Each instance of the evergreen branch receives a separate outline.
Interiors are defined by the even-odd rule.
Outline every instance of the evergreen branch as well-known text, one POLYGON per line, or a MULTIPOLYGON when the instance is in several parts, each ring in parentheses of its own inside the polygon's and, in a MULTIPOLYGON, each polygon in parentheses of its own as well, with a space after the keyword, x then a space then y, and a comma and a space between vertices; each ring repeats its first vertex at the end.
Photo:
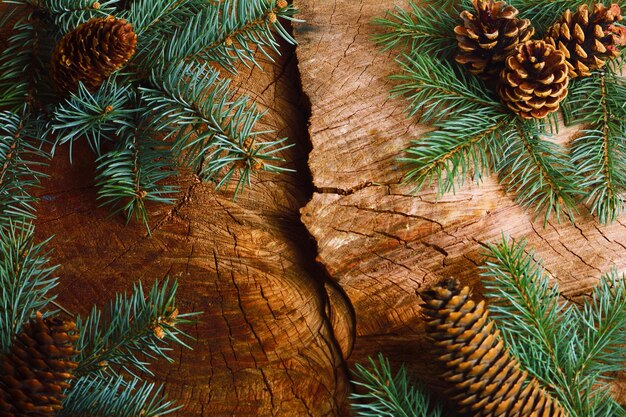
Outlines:
POLYGON ((410 10, 405 10, 397 4, 394 11, 388 11, 384 18, 375 18, 373 23, 383 28, 387 32, 375 35, 373 40, 387 50, 398 46, 402 50, 418 51, 422 54, 432 56, 451 57, 456 53, 457 43, 454 28, 459 20, 459 11, 456 7, 456 1, 451 5, 416 3, 411 0, 409 2, 410 10))
POLYGON ((57 36, 61 36, 72 30, 79 25, 94 17, 104 17, 117 14, 117 6, 120 0, 104 0, 101 2, 97 0, 40 0, 40 7, 46 11, 54 22, 54 26, 57 31, 57 36))
POLYGON ((38 135, 36 122, 8 112, 0 112, 0 227, 5 226, 11 221, 17 221, 34 218, 34 208, 32 204, 37 200, 30 193, 29 189, 38 186, 43 175, 35 170, 37 166, 42 165, 47 156, 41 149, 37 147, 36 140, 30 138, 38 135))
POLYGON ((498 165, 498 171, 502 176, 502 180, 507 183, 507 191, 515 191, 517 203, 527 208, 532 207, 537 215, 543 211, 545 223, 554 213, 558 221, 562 213, 571 218, 580 192, 577 186, 577 175, 576 170, 566 154, 564 149, 554 143, 542 138, 548 136, 543 125, 535 121, 524 121, 517 119, 506 134, 503 140, 506 145, 498 165))
POLYGON ((567 102, 565 109, 569 122, 587 123, 589 127, 581 132, 584 134, 576 139, 572 147, 572 162, 578 167, 580 174, 579 186, 587 191, 587 201, 593 213, 597 215, 600 222, 605 224, 613 222, 624 210, 624 194, 626 190, 626 139, 623 132, 626 128, 626 112, 623 107, 623 103, 626 98, 626 83, 618 76, 608 73, 599 73, 580 82, 575 83, 572 96, 567 102))
POLYGON ((183 163, 191 168, 204 180, 216 180, 219 186, 228 184, 236 172, 240 173, 235 191, 240 190, 249 180, 251 171, 259 168, 272 172, 277 172, 287 170, 272 163, 283 160, 275 154, 287 147, 283 145, 285 139, 257 143, 257 136, 271 132, 255 131, 256 124, 263 116, 247 96, 235 97, 234 91, 230 87, 230 81, 220 79, 217 71, 206 65, 196 66, 187 64, 171 68, 162 73, 154 72, 150 80, 154 88, 141 88, 142 96, 154 114, 161 114, 160 118, 155 122, 158 126, 157 130, 169 132, 165 138, 174 137, 174 149, 181 155, 183 163))
POLYGON ((91 148, 97 155, 101 155, 103 141, 112 142, 118 139, 123 129, 134 128, 134 115, 146 109, 134 108, 130 103, 135 98, 130 85, 120 86, 116 82, 115 77, 111 77, 93 94, 80 82, 77 93, 72 93, 69 99, 58 105, 51 116, 50 129, 50 134, 56 137, 55 146, 70 142, 70 159, 72 154, 71 149, 75 141, 85 137, 91 148))
POLYGON ((143 222, 149 233, 148 214, 146 207, 146 202, 152 202, 164 204, 172 204, 174 194, 178 191, 178 187, 164 184, 166 180, 175 176, 176 172, 172 167, 171 149, 165 144, 150 137, 142 125, 135 128, 125 130, 121 136, 121 145, 117 148, 100 156, 97 160, 96 186, 98 187, 98 199, 104 200, 103 205, 110 205, 115 208, 111 214, 125 213, 127 222, 134 218, 143 222))
POLYGON ((106 376, 116 372, 115 368, 119 367, 133 375, 133 370, 150 374, 149 364, 141 358, 153 359, 160 357, 172 362, 168 354, 171 349, 168 344, 173 342, 187 347, 180 336, 189 337, 176 327, 190 322, 186 318, 199 313, 178 314, 175 304, 176 281, 171 286, 167 280, 162 283, 156 282, 146 297, 141 283, 135 284, 131 295, 118 294, 105 310, 101 311, 95 306, 84 322, 79 316, 76 321, 80 336, 76 346, 80 353, 77 359, 79 365, 74 374, 80 376, 106 376))
POLYGON ((280 22, 279 18, 294 20, 295 8, 291 5, 281 8, 276 5, 276 0, 250 0, 243 2, 236 0, 224 0, 209 3, 206 8, 193 17, 170 37, 164 48, 164 61, 173 65, 182 62, 200 62, 204 61, 215 62, 231 72, 236 72, 235 62, 240 61, 246 66, 250 64, 258 66, 255 56, 257 50, 271 60, 268 50, 278 52, 279 45, 275 38, 274 33, 293 45, 295 41, 280 22))
POLYGON ((35 312, 43 309, 56 297, 47 295, 57 284, 57 278, 51 275, 57 267, 47 266, 49 253, 44 250, 48 240, 34 244, 34 225, 27 223, 18 223, 10 222, 0 228, 0 352, 6 352, 22 326, 35 312))
POLYGON ((74 416, 89 417, 156 417, 167 414, 178 409, 173 406, 173 402, 163 399, 162 387, 158 387, 152 383, 142 382, 137 376, 128 382, 121 377, 112 377, 107 379, 99 377, 83 376, 74 382, 63 402, 63 408, 56 417, 70 417, 74 416))
POLYGON ((475 180, 479 183, 483 176, 487 174, 491 165, 489 150, 493 154, 497 154, 500 133, 504 126, 508 124, 509 116, 494 112, 486 118, 484 114, 466 114, 434 125, 439 129, 425 135, 420 140, 414 141, 411 147, 406 150, 407 156, 399 160, 408 164, 410 168, 404 179, 408 182, 415 183, 418 190, 425 185, 430 185, 435 178, 438 185, 438 192, 442 194, 455 189, 456 184, 462 185, 467 174, 472 172, 475 180))
POLYGON ((353 383, 365 389, 364 394, 352 393, 349 398, 353 401, 352 407, 358 416, 363 417, 439 417, 443 414, 439 404, 432 404, 429 395, 420 388, 411 385, 411 379, 408 375, 405 367, 401 367, 394 377, 388 360, 379 354, 377 363, 374 359, 370 358, 371 371, 357 363, 355 375, 358 379, 353 383))
POLYGON ((490 245, 487 253, 488 259, 481 274, 485 279, 486 296, 489 300, 489 311, 501 330, 502 335, 512 352, 520 362, 522 366, 546 385, 556 388, 569 384, 565 370, 567 366, 567 350, 563 345, 570 342, 572 334, 571 318, 575 317, 572 309, 559 305, 559 293, 557 288, 550 286, 548 276, 541 264, 534 259, 534 253, 526 251, 526 243, 503 240, 499 245, 490 245))
POLYGON ((13 34, 8 37, 6 46, 0 53, 0 110, 4 109, 18 112, 22 110, 25 104, 31 106, 50 99, 54 95, 51 91, 47 68, 47 58, 50 54, 51 44, 42 27, 42 22, 34 17, 34 13, 31 9, 13 25, 13 34))
POLYGON ((620 371, 626 361, 626 352, 623 348, 626 344, 626 279, 618 275, 617 271, 613 271, 603 276, 600 282, 586 301, 578 316, 578 324, 580 347, 577 352, 574 368, 574 381, 586 380, 590 387, 594 386, 600 377, 607 378, 609 373, 620 371))
POLYGON ((392 94, 405 95, 409 101, 408 113, 412 116, 420 112, 420 120, 424 123, 430 123, 442 121, 454 114, 464 114, 471 113, 477 117, 493 117, 497 113, 506 113, 506 109, 502 105, 489 91, 479 78, 459 70, 458 66, 427 54, 416 54, 406 55, 400 63, 403 73, 390 77, 403 82, 392 89, 392 94))

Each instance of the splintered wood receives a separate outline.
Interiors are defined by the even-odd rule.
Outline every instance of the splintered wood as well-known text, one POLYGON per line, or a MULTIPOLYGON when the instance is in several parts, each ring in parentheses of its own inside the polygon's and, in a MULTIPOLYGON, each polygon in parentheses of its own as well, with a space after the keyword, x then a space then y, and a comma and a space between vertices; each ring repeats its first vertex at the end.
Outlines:
MULTIPOLYGON (((472 183, 438 199, 433 187, 414 195, 410 186, 400 185, 403 173, 396 160, 411 141, 429 128, 404 115, 406 101, 401 97, 391 98, 389 92, 394 82, 386 77, 400 70, 392 51, 382 52, 372 40, 372 35, 382 30, 371 23, 373 18, 383 16, 394 4, 377 0, 319 0, 312 2, 298 1, 304 23, 296 25, 297 49, 303 88, 311 103, 310 134, 313 148, 308 161, 316 191, 302 212, 302 220, 318 243, 318 259, 344 291, 356 313, 356 340, 350 362, 365 362, 368 356, 383 351, 396 365, 404 361, 428 384, 439 384, 427 352, 418 298, 415 291, 443 277, 452 276, 480 290, 479 276, 484 246, 507 236, 517 239, 526 238, 545 262, 545 266, 567 298, 587 294, 603 272, 615 267, 622 272, 626 267, 626 224, 622 218, 610 226, 600 226, 586 211, 579 214, 576 225, 550 222, 546 225, 522 210, 493 178, 487 178, 479 187, 472 183)), ((560 140, 568 141, 574 131, 566 130, 560 140)))

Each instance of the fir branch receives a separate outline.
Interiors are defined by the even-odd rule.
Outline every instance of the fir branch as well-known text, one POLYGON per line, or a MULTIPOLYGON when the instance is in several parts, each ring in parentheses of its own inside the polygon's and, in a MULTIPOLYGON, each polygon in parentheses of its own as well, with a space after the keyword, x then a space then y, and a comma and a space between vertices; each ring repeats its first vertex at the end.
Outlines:
POLYGON ((178 408, 171 402, 163 398, 162 388, 152 383, 147 383, 136 377, 129 382, 125 381, 122 377, 112 377, 107 379, 99 377, 84 376, 75 381, 63 402, 63 408, 56 417, 70 417, 74 416, 89 417, 156 417, 170 413, 178 408))
POLYGON ((573 83, 571 95, 564 106, 564 112, 569 123, 585 123, 588 127, 582 131, 582 135, 575 140, 572 147, 572 162, 578 167, 580 174, 579 186, 587 191, 586 201, 590 206, 592 212, 598 216, 598 220, 604 224, 613 222, 625 210, 624 194, 626 190, 626 140, 623 133, 626 128, 626 111, 623 107, 623 103, 626 98, 626 82, 620 77, 609 72, 602 72, 573 83))
POLYGON ((271 60, 268 50, 278 52, 279 45, 275 37, 274 33, 293 45, 295 41, 280 22, 280 18, 294 20, 295 8, 291 5, 281 8, 276 5, 276 0, 250 0, 243 2, 236 0, 224 0, 219 2, 210 2, 205 9, 192 18, 181 28, 175 31, 164 48, 164 61, 173 65, 183 62, 215 62, 231 72, 236 72, 235 64, 240 61, 247 66, 251 65, 259 66, 254 56, 258 50, 271 60))
POLYGON ((438 122, 449 118, 451 114, 469 114, 473 116, 491 118, 507 112, 503 105, 489 91, 480 79, 463 71, 456 65, 428 54, 416 53, 405 56, 399 63, 403 70, 401 74, 394 75, 390 78, 401 81, 402 83, 392 89, 392 94, 405 95, 410 103, 407 110, 410 116, 418 114, 421 122, 426 123, 438 122))
POLYGON ((534 259, 534 254, 526 249, 526 241, 515 242, 504 239, 499 245, 490 245, 487 253, 488 259, 481 274, 485 279, 486 297, 490 299, 489 310, 492 317, 496 320, 504 338, 512 352, 520 362, 522 366, 546 385, 555 388, 568 384, 567 374, 563 370, 566 366, 567 357, 565 344, 571 340, 573 330, 571 322, 575 315, 571 308, 560 305, 558 289, 550 286, 548 276, 541 264, 534 259))
POLYGON ((563 213, 571 219, 579 196, 581 192, 577 186, 577 171, 562 148, 556 144, 543 138, 549 137, 546 126, 536 121, 525 121, 516 119, 505 134, 503 141, 506 145, 498 163, 498 171, 502 176, 502 181, 507 183, 507 191, 515 191, 517 203, 526 208, 533 208, 537 216, 544 212, 544 223, 554 214, 558 222, 563 213))
POLYGON ((76 93, 72 93, 70 97, 54 109, 51 117, 49 134, 56 137, 55 146, 70 142, 70 160, 72 155, 71 151, 74 141, 84 138, 88 141, 91 148, 97 155, 101 155, 103 141, 112 142, 118 139, 124 129, 133 128, 135 115, 146 110, 141 108, 136 108, 131 103, 135 98, 130 85, 119 86, 114 77, 110 77, 95 93, 90 93, 81 82, 76 93))
POLYGON ((626 278, 620 275, 614 270, 608 274, 603 275, 599 284, 594 289, 590 298, 585 301, 584 308, 579 312, 577 328, 580 335, 578 339, 580 343, 573 368, 574 372, 574 381, 578 382, 585 379, 591 388, 597 383, 599 378, 605 378, 611 373, 622 370, 626 360, 626 351, 624 347, 626 343, 626 278))
POLYGON ((47 295, 57 284, 57 278, 52 276, 56 267, 48 266, 49 260, 49 253, 44 250, 48 240, 37 244, 33 243, 34 235, 34 225, 27 223, 18 223, 10 222, 0 228, 0 352, 6 352, 10 346, 15 335, 34 313, 45 308, 55 297, 47 295))
POLYGON ((40 139, 31 138, 39 136, 37 121, 8 112, 0 112, 0 227, 5 226, 11 221, 19 221, 34 218, 34 209, 33 204, 37 199, 30 194, 30 188, 36 187, 40 184, 40 180, 44 175, 35 169, 43 164, 48 155, 37 146, 40 139))
POLYGON ((352 407, 358 416, 363 417, 439 417, 443 414, 440 405, 432 403, 429 395, 420 388, 413 385, 405 367, 401 367, 394 377, 388 360, 380 353, 377 361, 369 357, 371 371, 357 363, 355 375, 358 379, 353 383, 366 389, 364 394, 353 393, 349 396, 353 403, 352 407))
POLYGON ((397 4, 394 11, 388 11, 384 18, 375 18, 372 22, 384 29, 385 33, 374 35, 374 41, 380 45, 386 50, 397 47, 401 50, 417 51, 421 54, 433 56, 450 57, 456 53, 457 42, 454 28, 459 20, 459 12, 457 2, 453 1, 451 5, 441 4, 418 4, 411 0, 409 4, 410 10, 405 10, 397 4))
POLYGON ((475 181, 480 182, 483 176, 487 174, 492 164, 490 155, 494 155, 498 153, 500 131, 509 123, 510 116, 495 111, 488 116, 484 114, 477 115, 471 113, 435 124, 436 130, 428 133, 418 140, 412 142, 412 146, 406 150, 406 156, 398 160, 409 165, 409 170, 405 177, 405 181, 416 184, 416 189, 420 190, 424 185, 430 185, 433 180, 437 181, 439 195, 454 190, 457 184, 462 185, 467 175, 472 172, 475 181))
POLYGON ((189 337, 177 327, 190 322, 186 318, 199 313, 178 314, 175 304, 176 281, 171 286, 167 280, 162 283, 156 282, 146 297, 141 283, 135 284, 131 295, 119 294, 103 312, 95 306, 88 317, 83 321, 79 316, 76 321, 80 336, 76 347, 81 352, 77 360, 79 365, 74 374, 80 376, 100 376, 104 378, 116 373, 118 367, 131 374, 138 371, 151 374, 147 363, 143 358, 154 359, 160 357, 172 362, 168 354, 172 348, 167 345, 171 342, 187 347, 180 337, 189 337))
POLYGON ((38 107, 43 102, 49 101, 54 95, 50 87, 51 83, 48 76, 47 62, 52 46, 51 41, 47 35, 40 20, 34 17, 34 11, 30 7, 21 18, 14 24, 12 33, 7 40, 7 44, 0 53, 0 110, 9 110, 17 112, 21 111, 25 105, 38 107))
POLYGON ((171 148, 162 142, 152 139, 145 127, 140 125, 135 128, 125 130, 121 136, 121 145, 117 148, 100 156, 97 160, 96 186, 98 187, 98 200, 104 200, 102 205, 109 205, 114 207, 112 214, 125 213, 127 222, 134 218, 143 222, 149 233, 148 213, 146 207, 147 202, 170 204, 174 202, 173 196, 178 190, 178 186, 168 185, 164 182, 175 176, 177 172, 170 167, 174 164, 171 157, 171 148))
POLYGON ((258 142, 256 138, 260 135, 270 133, 266 131, 255 131, 256 124, 263 115, 246 96, 235 97, 235 93, 230 87, 230 81, 220 79, 217 71, 206 65, 198 66, 184 64, 169 69, 163 72, 154 72, 151 78, 151 82, 154 88, 141 88, 141 94, 153 113, 161 115, 157 122, 158 130, 169 132, 165 138, 174 137, 174 149, 181 155, 183 163, 191 168, 204 180, 215 180, 219 186, 227 185, 238 171, 236 191, 241 190, 249 181, 251 171, 258 168, 272 172, 277 172, 287 170, 273 164, 283 159, 275 155, 287 147, 283 145, 285 138, 272 141, 258 142))
POLYGON ((101 2, 97 0, 40 0, 40 7, 45 10, 54 23, 54 27, 57 32, 57 36, 62 36, 79 25, 94 17, 104 17, 117 14, 117 7, 120 0, 104 0, 101 2))

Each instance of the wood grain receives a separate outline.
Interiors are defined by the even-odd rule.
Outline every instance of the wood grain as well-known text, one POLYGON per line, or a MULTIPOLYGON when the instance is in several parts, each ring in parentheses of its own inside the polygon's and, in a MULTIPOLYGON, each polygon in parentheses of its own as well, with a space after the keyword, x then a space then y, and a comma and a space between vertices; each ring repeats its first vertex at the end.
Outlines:
MULTIPOLYGON (((320 0, 313 2, 298 1, 305 22, 296 26, 296 35, 300 44, 297 51, 304 90, 311 103, 310 135, 313 148, 308 159, 316 191, 302 212, 302 220, 318 242, 319 260, 349 297, 357 317, 355 349, 349 361, 364 362, 368 356, 383 351, 396 365, 404 361, 431 385, 439 385, 439 375, 434 372, 425 347, 419 303, 415 291, 445 276, 454 276, 480 291, 479 267, 482 262, 484 245, 499 242, 503 235, 518 239, 526 238, 568 299, 587 294, 603 272, 615 267, 622 272, 626 269, 626 216, 609 226, 601 226, 583 209, 575 225, 537 222, 513 202, 511 195, 505 193, 494 177, 487 178, 480 186, 469 184, 441 198, 430 188, 415 195, 410 186, 400 185, 403 174, 396 161, 408 144, 430 128, 405 117, 404 109, 407 104, 403 98, 390 98, 389 91, 393 84, 387 77, 400 70, 391 52, 381 52, 370 37, 381 30, 370 22, 375 17, 383 16, 393 4, 376 0, 320 0)), ((558 139, 568 143, 576 129, 566 129, 558 139)))

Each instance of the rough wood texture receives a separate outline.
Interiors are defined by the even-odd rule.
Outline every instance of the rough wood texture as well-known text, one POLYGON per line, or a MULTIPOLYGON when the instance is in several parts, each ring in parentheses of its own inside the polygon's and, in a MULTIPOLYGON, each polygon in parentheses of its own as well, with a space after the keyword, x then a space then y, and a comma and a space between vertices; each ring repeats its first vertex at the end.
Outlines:
MULTIPOLYGON (((428 129, 405 117, 403 98, 389 98, 391 84, 387 76, 399 70, 391 52, 380 52, 370 36, 380 30, 371 24, 372 18, 383 15, 394 4, 377 0, 320 0, 313 2, 298 1, 305 23, 295 26, 300 45, 297 49, 303 87, 311 102, 310 134, 313 147, 309 161, 316 192, 302 212, 303 221, 318 243, 318 259, 345 291, 354 307, 357 319, 355 348, 350 361, 363 362, 370 355, 382 350, 395 363, 405 362, 430 384, 438 384, 438 374, 431 372, 430 361, 424 353, 423 328, 416 290, 444 276, 455 276, 465 283, 480 288, 478 274, 483 244, 500 240, 503 233, 517 239, 527 238, 567 297, 575 297, 587 293, 602 273, 615 266, 622 272, 626 267, 626 218, 604 228, 583 212, 576 225, 535 222, 505 194, 494 178, 488 178, 481 186, 469 185, 438 200, 432 189, 413 195, 410 187, 399 185, 402 175, 395 162, 409 142, 428 129)), ((566 141, 574 131, 568 129, 560 140, 566 141)))
POLYGON ((150 283, 156 278, 177 277, 180 283, 179 298, 180 311, 204 311, 195 328, 187 329, 198 340, 192 343, 194 351, 182 350, 173 354, 177 362, 172 366, 162 364, 156 379, 167 384, 167 395, 185 407, 174 416, 336 416, 346 410, 347 374, 340 350, 350 348, 335 340, 333 326, 342 334, 349 333, 350 317, 334 286, 314 261, 314 243, 299 220, 298 210, 310 197, 311 189, 306 167, 307 139, 306 130, 306 106, 301 103, 296 61, 292 47, 283 44, 284 55, 274 64, 261 59, 264 71, 243 69, 239 92, 249 94, 270 111, 259 129, 274 129, 280 137, 289 136, 296 146, 283 154, 290 166, 299 172, 282 175, 260 174, 252 179, 253 187, 233 202, 231 192, 213 192, 211 184, 200 184, 191 177, 180 179, 182 193, 176 206, 154 207, 151 239, 141 224, 124 225, 120 217, 109 218, 107 209, 99 208, 93 184, 93 158, 85 145, 74 150, 74 163, 70 166, 66 147, 57 153, 48 172, 51 176, 42 186, 36 233, 42 238, 54 234, 52 261, 61 265, 60 303, 72 312, 86 314, 93 302, 101 305, 118 291, 130 290, 136 278, 150 283))

